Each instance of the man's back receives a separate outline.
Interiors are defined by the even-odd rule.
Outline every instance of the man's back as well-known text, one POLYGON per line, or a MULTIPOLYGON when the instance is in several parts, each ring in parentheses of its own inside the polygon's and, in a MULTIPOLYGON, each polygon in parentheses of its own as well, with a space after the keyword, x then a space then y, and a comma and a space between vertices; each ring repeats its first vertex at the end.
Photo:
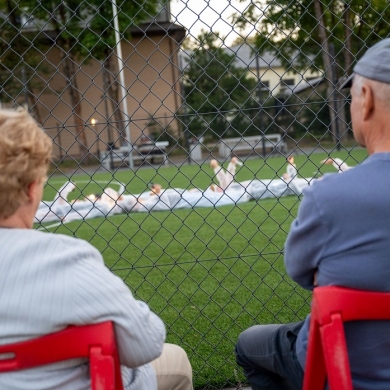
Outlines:
MULTIPOLYGON (((390 153, 374 154, 358 167, 340 175, 328 175, 306 190, 297 219, 292 226, 285 248, 285 261, 288 274, 304 288, 313 289, 313 276, 317 269, 316 282, 319 286, 328 285, 337 285, 369 290, 390 291, 390 198, 387 193, 390 186, 390 153)), ((354 384, 356 389, 388 389, 390 385, 390 369, 388 365, 388 356, 390 352, 390 325, 384 322, 371 323, 367 324, 350 324, 346 325, 351 364, 354 376, 354 384), (372 386, 372 378, 381 379, 378 385, 372 386)), ((307 344, 308 324, 307 319, 297 339, 297 353, 300 361, 303 366, 307 344)))

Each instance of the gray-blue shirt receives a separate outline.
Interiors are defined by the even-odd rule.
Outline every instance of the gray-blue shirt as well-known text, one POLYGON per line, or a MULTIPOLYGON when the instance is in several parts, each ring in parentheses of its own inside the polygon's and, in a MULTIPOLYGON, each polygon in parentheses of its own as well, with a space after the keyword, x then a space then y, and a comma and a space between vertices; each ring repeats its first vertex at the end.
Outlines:
MULTIPOLYGON (((291 278, 304 288, 312 290, 314 274, 318 269, 317 281, 319 286, 335 285, 367 290, 390 291, 390 153, 379 153, 372 155, 358 166, 344 173, 326 175, 306 189, 296 219, 293 223, 285 245, 285 263, 287 272, 291 278)), ((355 389, 390 389, 390 323, 382 321, 377 322, 371 321, 363 323, 348 323, 346 327, 346 335, 355 389)), ((309 315, 298 336, 296 347, 297 355, 303 368, 305 364, 309 321, 309 315)))

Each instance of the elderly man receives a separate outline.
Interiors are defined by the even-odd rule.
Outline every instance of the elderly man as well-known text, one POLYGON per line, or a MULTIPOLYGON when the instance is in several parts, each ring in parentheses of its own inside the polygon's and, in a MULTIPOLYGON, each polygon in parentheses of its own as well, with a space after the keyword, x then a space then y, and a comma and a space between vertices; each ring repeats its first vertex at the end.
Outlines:
MULTIPOLYGON (((306 189, 297 217, 293 223, 285 245, 285 263, 288 275, 305 289, 311 290, 316 286, 335 285, 367 290, 390 291, 390 198, 388 194, 390 180, 390 39, 385 39, 370 48, 357 63, 353 73, 345 86, 351 87, 352 101, 351 106, 352 124, 356 141, 368 150, 369 158, 358 166, 339 175, 326 175, 306 189)), ((287 325, 260 325, 251 327, 240 335, 236 348, 237 363, 242 366, 253 390, 266 389, 302 389, 308 338, 309 316, 305 321, 287 325)), ((390 389, 390 326, 387 321, 350 323, 346 325, 346 335, 352 371, 354 389, 365 390, 390 389)))
MULTIPOLYGON (((165 343, 165 328, 161 319, 143 302, 136 300, 122 280, 105 267, 101 254, 90 244, 82 240, 67 236, 40 232, 32 229, 35 215, 41 200, 52 150, 52 141, 25 111, 0 110, 0 287, 1 294, 0 307, 0 344, 8 344, 58 331, 70 325, 82 325, 110 320, 114 322, 122 369, 124 387, 128 390, 175 389, 192 390, 192 370, 186 354, 179 346, 165 343)), ((68 390, 90 388, 87 362, 81 358, 36 369, 0 374, 0 389, 57 389, 68 390)))

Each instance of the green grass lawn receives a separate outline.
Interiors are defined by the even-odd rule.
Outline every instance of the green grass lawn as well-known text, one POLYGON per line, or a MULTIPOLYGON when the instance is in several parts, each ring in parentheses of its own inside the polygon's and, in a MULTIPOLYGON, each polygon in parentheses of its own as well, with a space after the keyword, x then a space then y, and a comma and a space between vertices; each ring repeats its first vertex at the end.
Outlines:
MULTIPOLYGON (((300 199, 296 195, 284 198, 253 201, 235 206, 178 210, 171 212, 131 213, 70 223, 49 230, 86 239, 101 251, 108 266, 128 284, 135 296, 147 302, 165 321, 168 333, 168 342, 178 343, 186 349, 194 369, 195 388, 207 388, 236 383, 243 380, 242 373, 237 373, 233 351, 234 345, 240 332, 253 324, 294 321, 303 318, 309 311, 310 294, 297 286, 286 275, 283 262, 283 245, 291 223, 296 214, 300 199)), ((130 193, 142 193, 149 182, 159 182, 165 187, 196 187, 205 188, 211 183, 212 171, 207 165, 200 166, 193 164, 179 167, 162 167, 158 169, 121 170, 114 173, 97 173, 93 175, 72 175, 68 177, 77 183, 79 190, 72 196, 77 198, 92 193, 99 192, 113 181, 123 182, 130 193)), ((252 178, 268 178, 279 177, 285 170, 286 160, 280 157, 273 157, 264 161, 260 159, 248 160, 238 172, 237 182, 252 178)), ((335 170, 330 166, 319 167, 319 162, 326 157, 326 153, 309 156, 297 155, 296 161, 300 176, 310 177, 335 170)), ((50 200, 56 191, 68 178, 56 175, 50 178, 43 197, 50 200)), ((346 162, 354 165, 366 157, 365 150, 352 151, 346 162)), ((331 156, 345 158, 348 152, 339 152, 331 156)))

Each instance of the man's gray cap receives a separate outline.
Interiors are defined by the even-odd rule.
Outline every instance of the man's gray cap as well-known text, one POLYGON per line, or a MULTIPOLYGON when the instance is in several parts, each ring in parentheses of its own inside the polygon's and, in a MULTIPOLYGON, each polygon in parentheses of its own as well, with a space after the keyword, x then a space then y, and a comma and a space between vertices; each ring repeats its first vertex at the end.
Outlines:
POLYGON ((366 78, 381 82, 390 84, 390 38, 386 38, 377 43, 365 52, 365 53, 358 61, 354 67, 353 72, 345 81, 341 83, 339 89, 348 88, 352 87, 352 81, 355 74, 358 74, 366 78))

